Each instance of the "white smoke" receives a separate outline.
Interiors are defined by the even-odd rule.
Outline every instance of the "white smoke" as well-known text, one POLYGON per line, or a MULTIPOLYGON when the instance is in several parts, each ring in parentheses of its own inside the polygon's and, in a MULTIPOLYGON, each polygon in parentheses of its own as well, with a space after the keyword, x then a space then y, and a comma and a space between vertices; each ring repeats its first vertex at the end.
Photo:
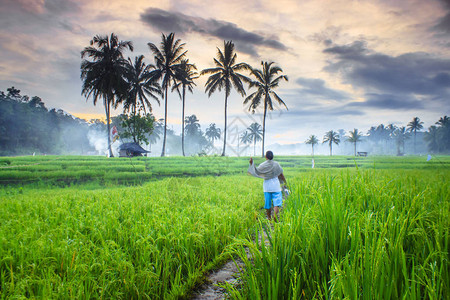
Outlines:
POLYGON ((108 149, 107 147, 108 143, 106 133, 103 131, 96 130, 94 129, 90 129, 87 135, 90 145, 95 148, 99 155, 107 155, 108 153, 108 149))

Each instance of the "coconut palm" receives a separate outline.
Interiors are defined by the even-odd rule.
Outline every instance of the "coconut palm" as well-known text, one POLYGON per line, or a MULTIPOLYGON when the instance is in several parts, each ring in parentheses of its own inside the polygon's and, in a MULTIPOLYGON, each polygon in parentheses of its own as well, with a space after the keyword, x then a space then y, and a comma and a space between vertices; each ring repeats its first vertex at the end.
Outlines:
POLYGON ((149 48, 154 55, 154 59, 156 63, 156 69, 152 73, 155 78, 163 80, 161 84, 164 94, 165 115, 164 120, 164 131, 162 151, 161 156, 165 156, 165 149, 167 129, 167 118, 168 88, 176 83, 176 78, 180 76, 180 66, 187 52, 183 48, 185 44, 179 39, 175 40, 175 33, 171 33, 167 36, 162 33, 162 40, 159 49, 154 43, 148 43, 149 48))
POLYGON ((134 64, 130 58, 128 58, 127 65, 128 69, 127 72, 127 80, 129 85, 128 96, 125 100, 124 105, 124 111, 126 112, 131 111, 132 115, 136 115, 139 106, 146 114, 147 108, 151 113, 152 109, 148 96, 154 99, 159 105, 160 103, 158 96, 162 94, 160 86, 155 78, 151 73, 151 70, 155 68, 153 65, 147 65, 143 60, 145 56, 141 55, 134 58, 134 64))
POLYGON ((133 121, 132 123, 134 128, 132 128, 134 142, 137 142, 135 138, 137 119, 136 115, 138 110, 142 109, 145 116, 147 113, 147 108, 151 113, 152 109, 148 96, 154 99, 159 105, 160 103, 159 98, 155 95, 162 95, 161 90, 159 85, 153 76, 151 76, 151 71, 155 67, 152 65, 147 65, 143 62, 144 56, 140 55, 141 56, 135 57, 134 64, 129 57, 127 63, 127 79, 129 86, 128 95, 124 102, 124 112, 128 112, 131 111, 133 121))
POLYGON ((254 147, 254 156, 256 155, 255 150, 255 146, 257 141, 261 141, 263 132, 261 125, 255 122, 256 123, 253 123, 247 128, 248 134, 250 140, 253 141, 254 147))
POLYGON ((421 130, 423 127, 424 122, 421 122, 419 117, 414 117, 412 121, 407 124, 408 130, 409 132, 413 132, 414 134, 414 152, 416 155, 416 132, 421 130))
POLYGON ((205 134, 206 136, 213 145, 215 143, 213 142, 217 139, 220 139, 221 133, 221 132, 220 128, 217 128, 215 123, 211 123, 207 129, 206 128, 205 134))
POLYGON ((393 137, 396 142, 397 146, 397 155, 399 156, 404 154, 405 150, 405 149, 404 145, 406 140, 410 137, 406 127, 403 126, 398 128, 393 132, 393 137), (403 152, 402 153, 400 149, 402 149, 403 152))
POLYGON ((194 114, 190 116, 187 116, 185 119, 185 124, 186 135, 196 135, 200 130, 200 126, 199 121, 196 115, 194 114))
POLYGON ((246 131, 242 133, 239 137, 238 142, 242 142, 244 145, 251 144, 252 140, 250 136, 248 131, 246 129, 246 131))
POLYGON ((428 150, 434 153, 439 151, 439 131, 437 127, 433 125, 432 126, 431 125, 426 133, 425 131, 424 139, 427 143, 428 141, 428 150))
POLYGON ((314 145, 318 144, 319 142, 319 141, 315 135, 311 135, 307 141, 304 143, 309 144, 311 144, 312 148, 312 155, 314 158, 314 145))
POLYGON ((353 143, 354 145, 354 154, 356 157, 356 153, 357 143, 361 141, 362 134, 357 130, 359 129, 354 129, 354 130, 349 132, 349 136, 347 137, 347 141, 353 143))
POLYGON ((90 46, 84 48, 81 54, 82 61, 81 66, 82 93, 87 99, 92 97, 95 106, 98 99, 102 97, 105 110, 107 123, 109 156, 113 157, 110 138, 110 114, 111 106, 117 107, 118 103, 125 99, 128 86, 125 77, 127 73, 127 65, 126 61, 123 57, 123 52, 127 49, 133 51, 133 45, 131 41, 119 41, 118 37, 112 32, 110 37, 98 35, 94 36, 90 42, 90 46))
POLYGON ((185 108, 185 100, 186 88, 189 92, 193 93, 193 87, 196 85, 193 80, 198 78, 196 70, 198 70, 194 64, 190 64, 188 59, 183 59, 180 64, 179 69, 179 75, 176 82, 173 86, 172 91, 176 90, 182 100, 182 153, 185 157, 184 140, 185 136, 184 132, 185 108), (183 90, 180 93, 180 87, 183 90))
POLYGON ((340 141, 338 133, 333 131, 334 130, 327 131, 324 137, 323 142, 324 143, 328 142, 330 149, 330 156, 332 156, 332 145, 334 142, 337 146, 340 142, 340 141))
POLYGON ((280 105, 284 105, 286 109, 288 109, 283 100, 275 93, 274 89, 278 87, 281 80, 288 81, 288 77, 284 75, 277 75, 282 72, 283 72, 281 68, 275 65, 274 62, 261 62, 262 70, 252 69, 251 74, 257 79, 250 83, 250 88, 255 87, 258 89, 250 95, 244 100, 244 104, 250 102, 249 111, 255 112, 256 108, 262 103, 264 108, 262 134, 262 158, 265 154, 264 148, 265 142, 265 129, 267 110, 273 111, 273 107, 272 96, 280 105))
POLYGON ((227 116, 227 112, 228 98, 231 92, 232 87, 242 96, 246 95, 245 88, 244 90, 243 82, 250 82, 250 79, 238 72, 245 70, 250 70, 251 68, 247 63, 236 63, 237 55, 234 50, 234 45, 231 41, 225 42, 224 40, 224 48, 223 52, 217 47, 217 56, 214 60, 215 67, 213 68, 205 69, 201 71, 200 75, 210 75, 205 85, 205 92, 207 92, 209 98, 216 90, 220 91, 225 90, 225 107, 224 109, 225 113, 224 140, 222 156, 225 156, 226 150, 227 116))

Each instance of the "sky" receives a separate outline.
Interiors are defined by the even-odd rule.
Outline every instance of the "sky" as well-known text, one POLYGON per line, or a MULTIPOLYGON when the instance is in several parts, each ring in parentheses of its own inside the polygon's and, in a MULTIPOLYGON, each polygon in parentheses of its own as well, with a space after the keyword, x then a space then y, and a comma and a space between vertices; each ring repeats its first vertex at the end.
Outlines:
MULTIPOLYGON (((301 143, 314 133, 321 141, 326 131, 342 129, 348 131, 356 128, 365 133, 372 126, 392 124, 405 127, 415 116, 423 120, 425 130, 444 115, 450 115, 450 0, 375 0, 365 1, 317 0, 303 1, 279 0, 275 1, 255 0, 202 1, 198 0, 149 1, 79 0, 0 0, 0 90, 4 92, 13 85, 24 95, 41 97, 48 108, 57 108, 86 119, 104 117, 104 109, 100 102, 94 107, 92 100, 82 97, 80 74, 81 52, 95 35, 108 35, 114 32, 122 41, 132 41, 135 49, 124 53, 125 57, 144 55, 147 64, 154 64, 154 59, 146 43, 160 44, 162 33, 175 32, 175 37, 184 42, 189 60, 200 70, 213 67, 213 60, 219 48, 223 49, 224 41, 231 41, 235 44, 238 62, 245 62, 256 68, 261 68, 261 61, 274 62, 290 80, 280 84, 276 91, 289 109, 276 105, 266 120, 266 145, 301 143)), ((217 92, 208 98, 204 88, 207 77, 200 77, 192 94, 187 94, 186 115, 196 114, 204 131, 211 122, 224 129, 224 92, 217 92)), ((229 131, 241 132, 253 122, 262 123, 262 108, 253 114, 245 107, 241 96, 234 91, 229 98, 228 113, 229 131)), ((181 132, 181 102, 177 94, 171 93, 168 99, 168 124, 177 133, 181 132)), ((157 119, 164 117, 163 104, 152 103, 153 113, 157 119)), ((121 114, 120 108, 112 114, 121 114)))

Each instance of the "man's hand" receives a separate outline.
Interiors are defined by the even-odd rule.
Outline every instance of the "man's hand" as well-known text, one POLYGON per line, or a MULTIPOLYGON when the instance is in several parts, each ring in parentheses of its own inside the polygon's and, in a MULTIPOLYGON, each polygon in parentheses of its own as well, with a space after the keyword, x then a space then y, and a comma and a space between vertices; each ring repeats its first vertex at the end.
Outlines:
POLYGON ((249 161, 250 165, 254 164, 253 163, 253 161, 252 156, 249 161))

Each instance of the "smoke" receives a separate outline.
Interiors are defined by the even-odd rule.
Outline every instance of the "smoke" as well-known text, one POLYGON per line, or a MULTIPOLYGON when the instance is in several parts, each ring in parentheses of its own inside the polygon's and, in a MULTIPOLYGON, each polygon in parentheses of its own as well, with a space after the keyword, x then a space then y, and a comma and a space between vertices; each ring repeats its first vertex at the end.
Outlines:
POLYGON ((101 131, 96 129, 89 129, 87 136, 89 141, 89 144, 94 148, 97 153, 96 154, 104 155, 108 155, 108 151, 107 147, 108 143, 107 137, 105 131, 101 131))

